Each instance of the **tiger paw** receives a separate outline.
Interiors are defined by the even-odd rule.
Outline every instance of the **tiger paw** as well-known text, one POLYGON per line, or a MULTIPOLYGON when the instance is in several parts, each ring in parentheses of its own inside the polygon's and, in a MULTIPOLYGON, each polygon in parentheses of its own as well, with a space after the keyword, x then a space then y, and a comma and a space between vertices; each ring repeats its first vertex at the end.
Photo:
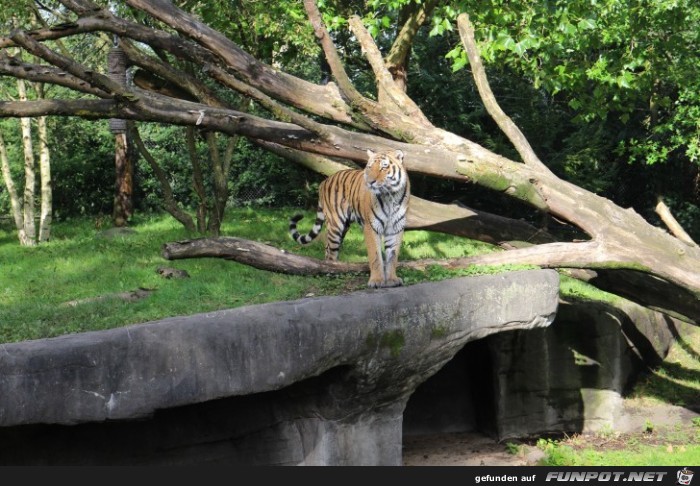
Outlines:
POLYGON ((402 286, 403 282, 401 278, 397 277, 395 278, 387 279, 382 286, 388 288, 402 286))
POLYGON ((369 288, 378 288, 383 287, 385 286, 383 280, 381 279, 374 278, 370 278, 367 284, 368 289, 369 288))

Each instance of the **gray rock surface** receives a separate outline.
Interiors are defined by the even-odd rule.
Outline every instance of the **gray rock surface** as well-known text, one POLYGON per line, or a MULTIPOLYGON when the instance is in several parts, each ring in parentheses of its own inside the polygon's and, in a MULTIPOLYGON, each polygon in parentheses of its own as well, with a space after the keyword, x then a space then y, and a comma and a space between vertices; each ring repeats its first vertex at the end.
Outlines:
POLYGON ((673 338, 674 321, 666 316, 623 299, 619 299, 614 303, 575 301, 561 304, 554 324, 546 329, 535 330, 531 333, 505 333, 487 340, 494 364, 493 376, 497 378, 497 427, 499 439, 577 432, 582 433, 619 428, 625 420, 622 396, 631 388, 638 373, 648 366, 659 363, 666 355, 673 338))
POLYGON ((349 296, 303 299, 169 319, 117 329, 0 345, 0 464, 168 464, 173 463, 304 464, 401 464, 402 413, 408 398, 418 385, 439 370, 465 343, 502 331, 546 327, 553 321, 558 305, 558 275, 550 270, 516 272, 361 292, 349 296))
POLYGON ((671 344, 684 326, 693 326, 620 298, 610 302, 575 300, 561 302, 554 322, 546 328, 499 333, 466 345, 435 375, 419 386, 410 399, 404 412, 404 436, 481 432, 499 441, 555 435, 594 432, 605 430, 626 431, 640 426, 622 400, 642 371, 661 362, 667 354, 671 344))

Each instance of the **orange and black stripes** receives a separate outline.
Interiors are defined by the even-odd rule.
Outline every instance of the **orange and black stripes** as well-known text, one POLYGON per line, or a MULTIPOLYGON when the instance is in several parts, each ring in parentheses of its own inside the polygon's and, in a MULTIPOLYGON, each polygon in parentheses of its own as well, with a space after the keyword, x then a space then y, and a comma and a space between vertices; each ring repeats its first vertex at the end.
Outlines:
POLYGON ((408 176, 403 166, 403 154, 399 151, 376 153, 368 150, 368 163, 364 170, 349 169, 333 174, 319 185, 319 200, 316 221, 308 234, 302 235, 298 232, 297 224, 304 216, 298 214, 290 218, 289 229, 292 238, 300 244, 308 244, 318 236, 325 222, 326 229, 325 259, 337 260, 343 240, 352 222, 356 222, 364 229, 365 241, 367 247, 371 273, 368 285, 372 287, 394 286, 403 284, 396 274, 396 265, 404 230, 410 192, 408 176), (381 245, 383 241, 386 259, 382 256, 381 245))

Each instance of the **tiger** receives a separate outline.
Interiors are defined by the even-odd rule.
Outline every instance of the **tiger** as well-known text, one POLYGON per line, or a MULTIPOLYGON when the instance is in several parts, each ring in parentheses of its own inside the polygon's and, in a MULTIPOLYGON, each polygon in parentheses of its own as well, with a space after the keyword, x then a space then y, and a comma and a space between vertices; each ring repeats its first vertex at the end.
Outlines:
POLYGON ((370 276, 367 284, 368 288, 395 287, 403 285, 402 279, 398 277, 396 271, 400 249, 403 239, 410 194, 410 182, 403 162, 404 154, 400 149, 377 152, 367 149, 368 161, 364 169, 346 169, 333 174, 319 184, 318 206, 315 223, 308 234, 302 236, 297 229, 297 223, 303 218, 303 214, 295 214, 289 221, 289 233, 298 244, 305 245, 313 241, 319 234, 326 221, 325 260, 337 261, 340 248, 351 223, 356 221, 363 230, 370 269, 370 276), (384 244, 385 258, 382 253, 382 239, 384 244))

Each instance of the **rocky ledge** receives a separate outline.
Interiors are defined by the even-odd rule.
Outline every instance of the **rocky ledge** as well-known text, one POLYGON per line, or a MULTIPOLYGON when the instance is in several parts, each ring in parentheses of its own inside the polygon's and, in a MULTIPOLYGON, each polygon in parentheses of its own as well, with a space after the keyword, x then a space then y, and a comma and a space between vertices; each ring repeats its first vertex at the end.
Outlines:
POLYGON ((406 402, 418 385, 434 374, 468 342, 504 331, 547 327, 554 319, 558 304, 558 274, 549 270, 532 270, 359 292, 349 295, 273 303, 169 319, 110 330, 0 345, 0 464, 172 464, 217 463, 236 464, 401 465, 402 415, 406 402))

